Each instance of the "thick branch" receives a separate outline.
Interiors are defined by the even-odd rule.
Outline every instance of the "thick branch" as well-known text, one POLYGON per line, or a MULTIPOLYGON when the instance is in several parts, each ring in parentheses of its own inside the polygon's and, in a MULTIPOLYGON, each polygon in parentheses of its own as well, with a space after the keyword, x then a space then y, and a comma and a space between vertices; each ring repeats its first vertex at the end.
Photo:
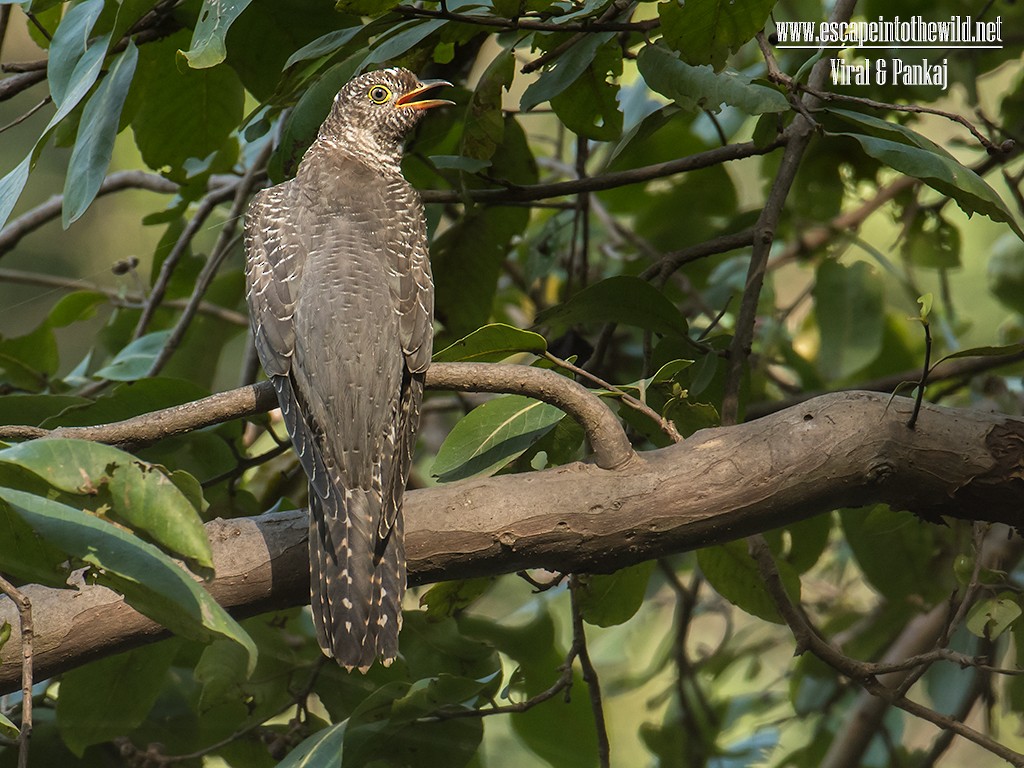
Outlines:
MULTIPOLYGON (((904 426, 914 403, 907 399, 860 392, 829 395, 751 423, 701 431, 683 443, 645 454, 620 471, 579 464, 519 475, 505 475, 410 492, 406 499, 406 538, 411 582, 417 584, 539 567, 571 572, 608 571, 636 562, 746 536, 837 508, 883 502, 930 517, 942 515, 1020 525, 1019 501, 1024 491, 1024 422, 999 415, 925 405, 915 431, 904 426)), ((215 599, 241 616, 308 601, 306 519, 301 510, 207 524, 218 576, 208 586, 215 599)), ((160 633, 160 628, 128 608, 115 594, 96 586, 71 592, 28 586, 23 590, 35 607, 36 638, 35 661, 40 679, 100 655, 136 645, 160 633)), ((12 638, 0 652, 0 691, 18 684, 18 643, 12 638)), ((0 603, 0 621, 18 619, 11 604, 0 603)))

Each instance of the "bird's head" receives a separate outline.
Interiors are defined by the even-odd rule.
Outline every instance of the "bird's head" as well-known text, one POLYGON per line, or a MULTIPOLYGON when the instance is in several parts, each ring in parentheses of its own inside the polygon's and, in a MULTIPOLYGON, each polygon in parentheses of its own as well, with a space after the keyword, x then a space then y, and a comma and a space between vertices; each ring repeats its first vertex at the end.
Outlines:
POLYGON ((359 75, 347 83, 336 96, 333 107, 320 132, 320 138, 330 143, 336 143, 352 153, 396 165, 400 158, 402 140, 430 108, 454 103, 446 100, 427 97, 436 87, 452 85, 444 80, 421 81, 411 72, 402 68, 389 68, 359 75))

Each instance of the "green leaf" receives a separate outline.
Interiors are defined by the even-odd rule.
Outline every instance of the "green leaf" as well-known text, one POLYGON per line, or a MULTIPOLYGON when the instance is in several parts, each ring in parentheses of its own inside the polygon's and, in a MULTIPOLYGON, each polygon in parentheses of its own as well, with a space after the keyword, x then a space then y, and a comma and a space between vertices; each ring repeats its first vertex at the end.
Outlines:
POLYGON ((122 653, 78 667, 62 675, 57 703, 57 718, 61 737, 71 751, 81 757, 86 748, 127 734, 144 722, 163 687, 163 683, 178 649, 178 642, 161 642, 122 653))
POLYGON ((543 311, 535 319, 536 324, 564 328, 577 324, 603 323, 614 322, 638 327, 664 335, 685 335, 687 331, 686 321, 677 308, 661 292, 646 281, 633 276, 616 276, 595 283, 582 290, 566 302, 543 311))
MULTIPOLYGON (((0 711, 0 737, 13 741, 17 740, 20 730, 16 724, 15 724, 0 711)), ((9 625, 6 625, 9 629, 9 625)))
POLYGON ((510 87, 514 77, 515 60, 513 50, 509 47, 497 55, 481 76, 471 97, 465 115, 460 150, 462 157, 485 161, 489 161, 503 141, 505 120, 502 110, 502 91, 510 87))
POLYGON ((118 353, 112 361, 95 373, 95 377, 118 381, 132 381, 146 377, 156 358, 160 353, 170 335, 170 330, 149 333, 132 342, 118 353))
POLYGON ((440 447, 431 472, 442 482, 450 482, 472 476, 493 474, 525 451, 537 440, 551 430, 564 415, 561 410, 545 403, 518 395, 508 395, 495 398, 474 409, 456 425, 440 447))
POLYGON ((66 295, 59 300, 49 312, 48 319, 50 326, 55 328, 66 327, 74 323, 90 319, 95 316, 95 311, 98 306, 107 302, 108 298, 105 294, 95 291, 77 291, 66 295))
MULTIPOLYGON (((783 622, 761 577, 755 562, 748 552, 746 542, 735 541, 721 545, 699 550, 697 554, 700 567, 703 574, 714 589, 733 604, 750 614, 766 621, 779 624, 783 622)), ((785 589, 791 599, 799 599, 801 588, 799 577, 794 569, 785 561, 777 560, 776 564, 785 589)))
POLYGON ((988 286, 990 291, 1003 306, 1019 314, 1024 314, 1024 243, 1008 233, 998 239, 991 247, 987 270, 988 286))
POLYGON ((996 597, 981 600, 973 605, 967 615, 966 626, 976 636, 993 640, 997 638, 1019 618, 1023 612, 1017 597, 1013 592, 1003 591, 996 597))
POLYGON ((746 0, 742 3, 731 0, 686 0, 685 4, 677 0, 669 0, 658 4, 658 11, 661 22, 661 30, 665 41, 672 49, 680 52, 688 63, 696 65, 712 64, 716 70, 723 67, 728 56, 754 37, 764 26, 777 0, 746 0))
POLYGON ((0 451, 0 463, 13 464, 35 474, 59 490, 75 495, 95 495, 103 485, 109 489, 112 514, 135 530, 144 532, 161 545, 204 568, 213 569, 212 552, 201 520, 195 507, 165 473, 116 448, 89 441, 66 439, 30 440, 0 451))
POLYGON ((433 362, 498 362, 516 354, 525 353, 541 355, 548 349, 544 336, 501 323, 493 323, 480 328, 433 355, 433 362))
POLYGON ((494 579, 490 577, 481 577, 477 578, 440 582, 430 587, 419 599, 419 605, 426 608, 426 613, 428 620, 437 620, 451 616, 472 604, 494 584, 494 579))
POLYGON ((257 652, 255 645, 245 632, 188 573, 153 545, 89 514, 52 500, 0 486, 0 497, 39 535, 68 555, 93 567, 92 580, 119 592, 133 608, 177 634, 203 643, 223 636, 239 644, 248 652, 250 672, 255 666, 257 652))
POLYGON ((153 169, 171 168, 179 180, 183 180, 182 168, 189 158, 203 159, 224 147, 231 133, 242 120, 244 108, 244 90, 238 76, 227 66, 199 69, 179 68, 175 53, 187 35, 186 30, 162 40, 147 44, 140 49, 138 73, 132 86, 131 101, 134 112, 131 123, 136 144, 146 164, 153 169), (153 97, 158 92, 161 98, 153 97))
POLYGON ((123 106, 134 74, 139 52, 132 40, 124 51, 115 59, 106 76, 85 106, 80 123, 77 137, 68 168, 64 190, 62 223, 65 229, 86 211, 98 192, 109 166, 123 106))
POLYGON ((388 32, 380 36, 374 44, 369 54, 362 62, 360 69, 364 69, 376 64, 388 61, 405 53, 448 22, 442 19, 423 20, 416 20, 394 25, 388 32))
POLYGON ((841 510, 840 518, 847 543, 865 577, 872 587, 894 603, 904 603, 908 598, 918 603, 941 599, 947 584, 935 574, 935 559, 939 554, 939 545, 936 540, 934 527, 923 524, 910 513, 893 511, 883 504, 867 509, 841 510))
POLYGON ((709 110, 718 113, 723 104, 735 107, 750 115, 787 112, 791 107, 784 94, 770 87, 755 84, 747 75, 731 70, 716 73, 709 65, 696 66, 683 62, 672 53, 657 45, 647 45, 639 52, 637 64, 643 78, 651 89, 671 99, 687 111, 709 110))
POLYGON ((618 571, 609 575, 583 575, 579 577, 580 588, 575 595, 584 621, 597 626, 608 627, 623 624, 636 614, 643 602, 650 576, 654 566, 654 561, 647 561, 618 571))
POLYGON ((319 37, 298 49, 287 59, 284 66, 287 68, 300 62, 332 55, 346 45, 360 33, 365 27, 361 25, 332 31, 319 37))
POLYGON ((813 292, 817 319, 821 337, 818 364, 824 376, 834 380, 845 379, 861 370, 875 359, 881 350, 884 328, 884 293, 882 283, 870 265, 865 262, 858 262, 848 266, 830 260, 820 263, 813 292))
POLYGON ((345 13, 349 13, 361 16, 377 16, 389 10, 399 4, 399 0, 336 0, 336 6, 337 10, 345 13))
POLYGON ((973 357, 998 357, 1014 355, 1024 353, 1024 344, 1019 343, 1003 346, 990 346, 976 347, 960 350, 945 356, 939 360, 937 364, 950 359, 973 357))
POLYGON ((969 215, 979 212, 995 221, 1007 223, 1020 238, 1024 239, 1024 233, 995 191, 977 174, 947 154, 921 148, 886 139, 854 133, 836 132, 828 135, 849 137, 857 141, 868 155, 898 171, 921 180, 942 194, 954 199, 961 209, 969 215))
POLYGON ((943 269, 956 268, 960 266, 961 240, 959 228, 953 225, 940 215, 929 212, 925 214, 914 216, 905 231, 901 243, 901 253, 904 259, 916 266, 928 268, 943 269))
POLYGON ((75 69, 86 52, 91 31, 104 8, 104 0, 87 0, 69 8, 60 24, 54 32, 50 45, 47 66, 47 79, 54 104, 59 106, 65 102, 72 85, 75 69))
POLYGON ((520 109, 526 111, 563 93, 590 67, 600 47, 614 37, 614 33, 605 32, 588 34, 579 42, 573 45, 567 52, 555 59, 548 69, 541 73, 540 77, 527 88, 520 99, 520 109))
POLYGON ((277 768, 338 768, 342 765, 343 751, 343 746, 348 725, 348 719, 337 724, 319 731, 308 737, 289 753, 287 757, 278 764, 277 768))
POLYGON ((189 50, 182 52, 190 67, 197 69, 213 67, 226 59, 225 39, 231 25, 252 0, 204 0, 192 37, 189 50))
POLYGON ((459 155, 432 155, 428 158, 435 168, 442 169, 460 170, 469 173, 477 173, 491 166, 490 160, 481 160, 459 155))
POLYGON ((618 104, 619 86, 607 81, 607 75, 616 77, 622 74, 622 51, 617 41, 610 41, 598 48, 591 63, 577 78, 571 87, 553 96, 549 100, 552 108, 568 129, 582 137, 599 141, 610 141, 618 138, 622 133, 623 117, 618 104))

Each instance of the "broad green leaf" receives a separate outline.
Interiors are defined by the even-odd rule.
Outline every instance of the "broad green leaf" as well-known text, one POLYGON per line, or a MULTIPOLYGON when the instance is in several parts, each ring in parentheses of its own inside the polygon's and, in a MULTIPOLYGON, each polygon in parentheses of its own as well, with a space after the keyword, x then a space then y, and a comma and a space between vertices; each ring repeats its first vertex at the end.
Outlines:
POLYGON ((1024 316, 1024 243, 1008 233, 1001 237, 992 245, 987 270, 988 286, 990 291, 1004 307, 1024 316))
MULTIPOLYGON (((748 552, 746 543, 741 540, 699 550, 697 554, 701 571, 713 588, 729 601, 749 614, 773 623, 784 623, 761 577, 755 562, 748 552)), ((791 599, 798 600, 801 592, 800 578, 788 562, 777 560, 776 564, 785 589, 791 599)))
POLYGON ((582 617, 588 623, 603 627, 608 627, 623 624, 635 615, 641 606, 655 561, 647 561, 620 570, 610 575, 583 575, 579 577, 580 587, 576 594, 582 617))
POLYGON ((750 115, 785 112, 791 108, 784 94, 770 87, 756 84, 747 75, 731 70, 716 73, 712 67, 705 65, 695 66, 682 61, 672 53, 657 45, 647 45, 639 52, 637 65, 645 81, 651 89, 671 99, 687 111, 709 110, 718 113, 723 104, 735 107, 750 115))
POLYGON ((522 208, 492 206, 474 208, 434 240, 431 246, 432 265, 435 283, 436 311, 450 333, 463 336, 485 324, 491 315, 493 302, 502 263, 507 255, 510 241, 523 230, 529 219, 529 211, 522 208))
POLYGON ((61 298, 49 312, 48 319, 51 327, 59 328, 66 327, 76 322, 90 319, 95 316, 95 311, 98 306, 107 302, 108 298, 105 294, 95 291, 76 291, 61 298))
MULTIPOLYGON (((71 570, 67 562, 66 554, 46 541, 7 504, 0 502, 0 572, 27 582, 40 584, 58 589, 66 587, 71 570)), ((21 485, 22 477, 10 477, 10 468, 0 465, 0 485, 9 486, 16 484, 21 485)))
POLYGON ((47 66, 47 79, 54 104, 59 106, 64 103, 72 84, 73 74, 80 60, 87 50, 91 31, 104 8, 104 0, 87 0, 69 8, 53 35, 50 45, 47 66))
POLYGON ((13 169, 0 180, 0 227, 5 226, 28 180, 29 174, 34 162, 32 152, 13 169))
POLYGON ((502 323, 493 323, 480 328, 433 355, 433 362, 498 362, 518 353, 529 353, 541 356, 547 349, 547 343, 543 336, 502 323))
POLYGON ((0 496, 37 534, 68 555, 93 567, 91 574, 93 580, 120 593, 133 608, 175 633, 200 642, 208 642, 218 637, 225 637, 241 645, 248 653, 250 670, 255 666, 257 651, 255 645, 245 632, 187 572, 154 546, 115 526, 89 514, 52 500, 0 486, 0 496))
POLYGON ((839 380, 848 378, 872 362, 880 352, 884 329, 884 293, 882 283, 870 265, 863 261, 847 266, 828 259, 819 266, 813 293, 821 341, 818 360, 819 368, 828 379, 839 380))
POLYGON ((204 0, 192 37, 189 50, 182 52, 190 67, 197 69, 212 67, 222 62, 226 56, 225 38, 231 25, 249 4, 252 0, 204 0))
POLYGON ((457 155, 432 155, 428 158, 435 168, 441 169, 460 170, 469 173, 477 173, 491 166, 490 160, 480 160, 469 157, 457 155))
POLYGON ((1013 592, 1003 591, 996 597, 981 600, 973 605, 967 615, 966 626, 976 636, 995 640, 1024 613, 1020 605, 1018 597, 1013 592))
POLYGON ((59 357, 56 339, 49 321, 45 321, 26 335, 13 338, 0 338, 0 378, 15 388, 30 392, 37 392, 46 388, 50 379, 57 373, 59 357))
POLYGON ((212 555, 203 525, 193 504, 163 472, 118 449, 90 441, 66 439, 30 440, 0 451, 0 463, 14 464, 42 478, 55 488, 75 495, 94 495, 105 485, 109 491, 112 514, 135 530, 144 532, 161 545, 204 568, 213 569, 212 555))
POLYGON ((187 380, 164 377, 156 377, 118 384, 93 401, 84 400, 78 405, 71 404, 59 413, 48 419, 41 426, 49 428, 64 426, 83 426, 113 422, 200 399, 209 395, 210 391, 187 380))
POLYGON ((550 68, 543 71, 538 79, 529 86, 523 94, 520 101, 520 109, 526 111, 557 96, 574 84, 593 62, 599 48, 614 37, 614 33, 604 32, 585 35, 581 41, 573 45, 567 52, 555 59, 550 68))
POLYGON ((955 200, 961 209, 969 215, 979 212, 998 222, 1005 222, 1024 240, 1024 233, 995 191, 976 173, 945 153, 939 153, 887 139, 847 132, 837 132, 829 135, 849 137, 856 140, 867 154, 901 173, 920 179, 937 191, 955 200))
POLYGON ((431 472, 442 482, 450 482, 472 476, 493 474, 525 451, 537 440, 551 430, 564 415, 560 409, 542 402, 518 395, 507 395, 493 399, 474 409, 455 426, 439 450, 431 472))
POLYGON ((646 281, 633 276, 617 276, 600 281, 582 290, 564 303, 550 308, 538 314, 535 320, 536 324, 563 328, 578 324, 604 323, 613 322, 634 326, 665 335, 685 335, 687 331, 685 320, 676 307, 656 288, 646 281))
POLYGON ((919 603, 942 599, 946 588, 951 585, 936 577, 935 558, 939 556, 940 544, 936 539, 936 528, 923 523, 910 513, 893 511, 883 504, 867 509, 841 510, 840 518, 847 543, 866 578, 873 588, 893 602, 900 603, 910 598, 919 603), (900 568, 893 568, 894 563, 899 563, 900 568))
POLYGON ((613 141, 621 135, 624 117, 618 105, 619 86, 607 81, 608 76, 617 77, 622 74, 622 51, 617 41, 610 41, 598 48, 591 63, 577 78, 572 86, 553 96, 549 100, 551 107, 569 130, 582 137, 599 141, 613 141))
POLYGON ((928 268, 943 269, 956 268, 960 266, 961 243, 960 230, 939 214, 921 214, 913 217, 902 238, 900 247, 903 258, 915 266, 928 268))
POLYGON ((134 74, 139 52, 133 41, 129 41, 127 49, 115 59, 106 76, 85 106, 80 123, 65 182, 62 222, 65 229, 88 209, 100 188, 110 163, 122 109, 134 74))
POLYGON ((992 346, 976 347, 960 350, 956 352, 945 356, 940 359, 936 365, 946 360, 970 357, 998 357, 1014 355, 1024 353, 1024 345, 1020 343, 1003 346, 992 346))
POLYGON ((913 146, 953 159, 952 155, 943 147, 905 125, 876 117, 869 114, 836 108, 826 108, 825 112, 829 115, 836 116, 846 123, 861 130, 858 132, 913 146))
POLYGON ((147 44, 140 49, 138 70, 130 97, 134 112, 131 123, 136 144, 147 165, 154 169, 171 168, 180 180, 184 163, 191 158, 203 159, 223 148, 231 133, 242 121, 244 106, 244 90, 238 76, 228 66, 197 69, 179 68, 175 56, 188 33, 182 31, 163 40, 147 44), (153 98, 154 93, 162 94, 160 98, 153 98))
POLYGON ((667 0, 658 4, 658 11, 662 24, 661 29, 665 42, 674 50, 679 51, 687 62, 694 65, 712 64, 718 70, 723 67, 728 56, 754 37, 764 26, 777 0, 746 0, 742 3, 731 0, 686 0, 685 4, 678 0, 667 0))
POLYGON ((278 764, 277 768, 338 768, 342 765, 343 747, 348 719, 337 724, 319 731, 308 737, 289 753, 287 757, 278 764))
MULTIPOLYGON (((237 644, 226 640, 218 639, 209 644, 203 651, 194 671, 196 681, 203 685, 199 703, 201 708, 208 709, 220 701, 229 699, 235 689, 249 677, 247 656, 243 648, 237 644)), ((259 638, 253 637, 258 642, 259 638)))
POLYGON ((397 24, 387 33, 378 38, 367 57, 363 61, 359 69, 364 69, 376 64, 388 61, 405 53, 448 22, 442 19, 423 20, 416 20, 397 24))
POLYGON ((358 35, 365 28, 362 26, 355 26, 342 29, 334 30, 319 37, 295 51, 285 62, 285 69, 300 62, 332 55, 342 48, 358 35))
MULTIPOLYGON (((0 713, 0 736, 13 742, 17 740, 20 731, 19 727, 1 712, 0 713)), ((5 625, 9 629, 9 625, 5 625)))
POLYGON ((490 577, 480 577, 476 578, 441 582, 433 585, 420 597, 419 602, 420 607, 425 607, 428 619, 436 620, 451 616, 470 605, 494 584, 494 579, 490 577))
POLYGON ((95 377, 118 381, 132 381, 146 377, 156 358, 160 353, 172 331, 166 330, 149 333, 132 342, 118 353, 112 361, 95 373, 95 377))
POLYGON ((349 13, 361 16, 377 16, 399 4, 401 0, 336 0, 336 6, 338 10, 345 13, 349 13))
POLYGON ((161 642, 114 655, 76 668, 61 675, 60 694, 57 700, 57 718, 62 739, 78 757, 91 745, 106 742, 130 732, 144 721, 162 690, 165 677, 180 646, 175 642, 161 642))
POLYGON ((502 92, 513 83, 515 64, 513 49, 507 48, 497 55, 481 76, 471 97, 465 115, 460 151, 463 157, 488 162, 502 142, 505 122, 502 110, 502 92))

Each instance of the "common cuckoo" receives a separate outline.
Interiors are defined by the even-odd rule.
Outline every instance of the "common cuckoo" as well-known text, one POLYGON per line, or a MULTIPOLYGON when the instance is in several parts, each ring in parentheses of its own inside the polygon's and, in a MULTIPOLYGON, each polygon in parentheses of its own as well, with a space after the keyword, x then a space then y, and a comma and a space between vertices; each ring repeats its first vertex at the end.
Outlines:
POLYGON ((367 669, 378 656, 386 665, 396 658, 406 575, 401 504, 411 465, 424 381, 432 350, 433 291, 422 202, 400 171, 403 139, 429 108, 452 102, 423 97, 444 81, 422 82, 406 69, 392 68, 360 75, 342 87, 315 141, 302 159, 295 178, 256 194, 245 221, 246 270, 251 323, 259 359, 275 387, 284 421, 309 482, 311 606, 318 641, 324 652, 346 667, 367 669))

